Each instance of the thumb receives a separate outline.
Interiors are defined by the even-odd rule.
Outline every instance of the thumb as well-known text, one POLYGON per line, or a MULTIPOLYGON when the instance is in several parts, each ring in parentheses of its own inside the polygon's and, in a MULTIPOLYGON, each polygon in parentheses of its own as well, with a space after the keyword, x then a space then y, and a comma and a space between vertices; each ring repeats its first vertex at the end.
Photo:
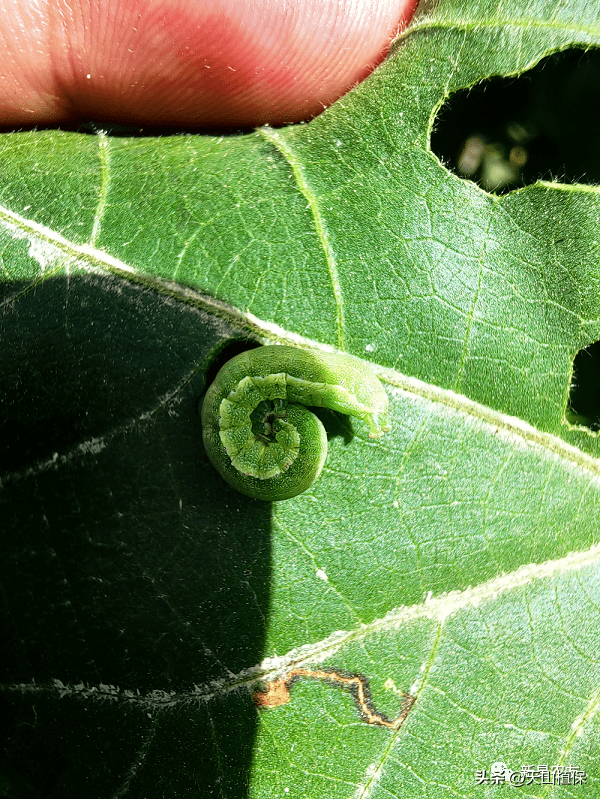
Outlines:
POLYGON ((364 77, 384 58, 395 35, 412 14, 416 0, 225 0, 48 0, 44 5, 34 0, 0 0, 0 75, 0 124, 7 126, 71 123, 91 119, 143 125, 190 127, 240 127, 297 122, 316 115, 364 77))

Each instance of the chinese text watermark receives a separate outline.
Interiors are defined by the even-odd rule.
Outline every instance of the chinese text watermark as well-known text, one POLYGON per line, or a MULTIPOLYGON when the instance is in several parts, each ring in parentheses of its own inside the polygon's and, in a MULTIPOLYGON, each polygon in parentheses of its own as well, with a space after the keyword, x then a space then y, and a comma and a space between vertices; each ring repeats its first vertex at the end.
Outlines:
POLYGON ((499 762, 491 765, 489 772, 485 769, 480 769, 475 772, 476 785, 488 785, 509 784, 514 786, 533 785, 584 785, 588 779, 585 770, 571 766, 559 766, 535 765, 525 766, 514 772, 503 763, 499 762))

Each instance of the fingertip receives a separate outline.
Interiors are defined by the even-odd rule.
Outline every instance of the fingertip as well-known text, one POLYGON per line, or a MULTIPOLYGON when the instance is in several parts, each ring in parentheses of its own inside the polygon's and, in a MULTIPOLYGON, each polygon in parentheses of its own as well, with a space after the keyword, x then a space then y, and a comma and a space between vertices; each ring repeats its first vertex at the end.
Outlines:
POLYGON ((10 17, 0 21, 0 41, 20 36, 16 59, 6 48, 0 60, 5 79, 0 89, 0 114, 7 124, 33 124, 90 120, 190 128, 231 127, 246 128, 264 124, 279 125, 313 118, 369 74, 384 58, 397 32, 411 17, 417 0, 327 0, 306 0, 283 4, 278 0, 256 0, 242 4, 237 0, 105 0, 101 4, 91 0, 52 0, 45 6, 46 16, 38 11, 35 25, 28 19, 35 10, 27 0, 21 0, 10 17))

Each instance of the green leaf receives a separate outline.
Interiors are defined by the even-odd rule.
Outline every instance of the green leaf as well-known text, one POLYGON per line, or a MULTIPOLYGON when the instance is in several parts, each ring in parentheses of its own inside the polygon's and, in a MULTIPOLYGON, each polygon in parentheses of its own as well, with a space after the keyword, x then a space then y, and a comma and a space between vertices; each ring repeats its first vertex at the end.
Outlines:
POLYGON ((476 784, 475 772, 501 762, 517 773, 523 766, 574 767, 587 773, 586 785, 525 784, 520 796, 595 797, 599 792, 600 625, 600 449, 597 435, 564 420, 573 363, 577 351, 600 338, 599 199, 597 187, 543 182, 500 196, 489 195, 439 162, 427 144, 437 110, 449 94, 492 75, 519 75, 552 51, 600 44, 600 10, 586 2, 462 3, 425 4, 380 69, 310 124, 225 138, 192 135, 142 139, 48 131, 6 134, 0 142, 0 223, 3 287, 0 375, 3 454, 0 474, 3 758, 0 762, 0 788, 11 797, 229 797, 379 798, 496 796, 509 787, 476 784), (202 451, 197 402, 218 365, 247 339, 344 350, 373 363, 390 394, 393 429, 383 440, 370 441, 362 424, 326 417, 331 448, 322 478, 307 493, 276 506, 243 497, 221 481, 202 451), (349 673, 367 677, 374 711, 395 719, 409 691, 417 700, 399 730, 365 723, 343 681, 349 673), (329 679, 297 678, 289 702, 257 711, 251 694, 298 668, 328 671, 329 679))

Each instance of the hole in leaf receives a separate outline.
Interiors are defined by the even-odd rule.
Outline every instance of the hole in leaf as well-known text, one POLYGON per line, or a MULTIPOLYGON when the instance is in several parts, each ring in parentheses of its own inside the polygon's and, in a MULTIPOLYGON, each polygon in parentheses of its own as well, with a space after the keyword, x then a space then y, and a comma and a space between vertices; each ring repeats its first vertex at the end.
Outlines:
POLYGON ((568 404, 565 415, 566 419, 570 424, 586 426, 593 432, 600 432, 600 340, 593 344, 580 350, 575 357, 568 404))
POLYGON ((517 78, 493 78, 468 89, 457 92, 441 107, 431 139, 431 148, 447 167, 463 178, 471 179, 487 191, 501 194, 541 179, 572 183, 597 184, 600 180, 600 146, 596 114, 600 76, 600 50, 571 49, 545 58, 535 67, 517 78))
POLYGON ((214 381, 219 370, 230 360, 245 351, 261 346, 245 338, 233 338, 223 343, 218 352, 217 356, 211 364, 205 376, 205 389, 214 381))

